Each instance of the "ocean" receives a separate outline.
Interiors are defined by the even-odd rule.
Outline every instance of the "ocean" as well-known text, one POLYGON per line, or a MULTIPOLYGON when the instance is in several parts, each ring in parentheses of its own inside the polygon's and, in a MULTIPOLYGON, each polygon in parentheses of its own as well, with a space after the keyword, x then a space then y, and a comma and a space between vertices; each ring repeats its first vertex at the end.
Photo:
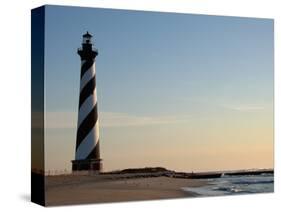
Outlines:
POLYGON ((214 196, 229 195, 246 194, 263 193, 267 193, 274 192, 274 174, 261 174, 259 175, 243 175, 231 176, 225 175, 220 178, 212 179, 207 179, 208 185, 201 187, 187 188, 183 188, 183 190, 193 192, 201 196, 214 196))

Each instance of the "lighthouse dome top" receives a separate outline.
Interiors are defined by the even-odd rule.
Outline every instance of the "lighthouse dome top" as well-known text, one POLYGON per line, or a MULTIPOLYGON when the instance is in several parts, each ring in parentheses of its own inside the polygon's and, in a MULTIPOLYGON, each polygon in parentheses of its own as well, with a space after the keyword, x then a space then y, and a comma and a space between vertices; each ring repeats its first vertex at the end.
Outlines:
POLYGON ((87 31, 83 36, 83 38, 91 38, 93 36, 87 31))

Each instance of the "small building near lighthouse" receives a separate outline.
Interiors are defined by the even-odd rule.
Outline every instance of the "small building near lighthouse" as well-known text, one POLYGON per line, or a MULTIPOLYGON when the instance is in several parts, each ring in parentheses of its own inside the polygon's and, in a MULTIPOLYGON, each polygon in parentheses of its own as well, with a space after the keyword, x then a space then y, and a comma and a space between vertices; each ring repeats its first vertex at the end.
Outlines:
POLYGON ((95 64, 98 53, 97 49, 93 47, 92 38, 93 36, 88 32, 83 35, 82 46, 77 52, 81 59, 80 84, 80 90, 78 108, 77 135, 76 135, 75 160, 72 161, 72 171, 93 171, 100 172, 102 169, 102 161, 100 157, 99 138, 99 127, 98 112, 97 103, 96 80, 96 71, 95 64))

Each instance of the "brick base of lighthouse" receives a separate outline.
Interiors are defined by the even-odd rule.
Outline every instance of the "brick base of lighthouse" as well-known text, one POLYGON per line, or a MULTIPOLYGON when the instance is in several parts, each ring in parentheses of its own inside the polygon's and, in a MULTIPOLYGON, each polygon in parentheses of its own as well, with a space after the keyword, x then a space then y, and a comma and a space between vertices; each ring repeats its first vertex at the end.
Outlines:
POLYGON ((87 159, 85 160, 73 160, 72 163, 72 171, 91 171, 98 172, 98 173, 102 171, 102 159, 87 159))

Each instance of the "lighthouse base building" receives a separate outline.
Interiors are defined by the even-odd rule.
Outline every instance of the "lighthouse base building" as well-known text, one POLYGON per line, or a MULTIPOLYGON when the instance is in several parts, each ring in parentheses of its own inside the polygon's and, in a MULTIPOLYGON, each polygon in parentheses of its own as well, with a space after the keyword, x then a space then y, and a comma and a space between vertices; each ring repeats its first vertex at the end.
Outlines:
POLYGON ((75 154, 75 160, 72 161, 72 171, 93 171, 98 172, 102 171, 102 161, 100 157, 99 138, 99 125, 97 103, 96 81, 96 77, 95 60, 98 53, 97 49, 93 48, 93 45, 91 41, 92 36, 87 32, 83 37, 82 48, 79 48, 77 53, 78 53, 81 59, 81 68, 80 85, 79 106, 78 113, 77 132, 75 154))
POLYGON ((75 171, 81 171, 85 170, 92 171, 101 172, 102 170, 102 159, 89 159, 87 160, 73 160, 72 163, 72 170, 75 171))

